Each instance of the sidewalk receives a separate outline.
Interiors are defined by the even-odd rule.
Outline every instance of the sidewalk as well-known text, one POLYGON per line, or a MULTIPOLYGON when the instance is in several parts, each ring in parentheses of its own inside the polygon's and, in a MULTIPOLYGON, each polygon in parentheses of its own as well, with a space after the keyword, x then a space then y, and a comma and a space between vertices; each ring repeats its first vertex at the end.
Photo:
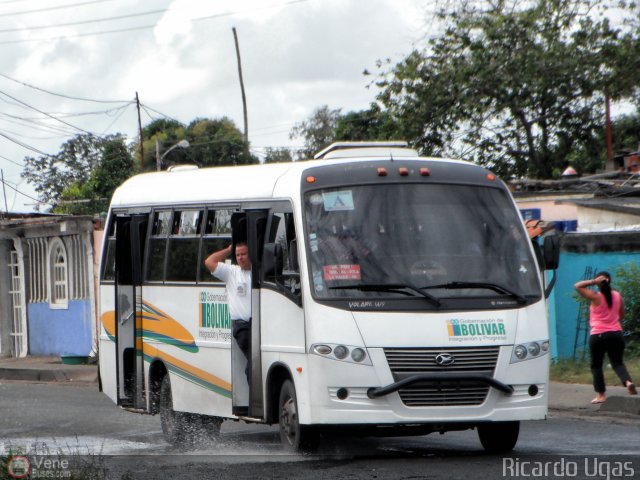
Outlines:
POLYGON ((18 380, 36 382, 79 383, 97 383, 98 379, 98 371, 96 363, 75 365, 64 364, 60 357, 36 357, 28 356, 24 358, 0 357, 0 381, 7 380, 18 380))
MULTIPOLYGON (((18 380, 36 382, 51 382, 63 384, 86 384, 97 383, 97 364, 79 365, 71 365, 63 364, 60 357, 28 357, 19 359, 8 357, 0 357, 0 382, 4 380, 18 380)), ((551 382, 549 387, 550 393, 548 406, 552 409, 585 412, 594 411, 631 414, 640 416, 640 395, 628 395, 627 389, 621 386, 607 386, 607 401, 599 405, 589 404, 594 395, 593 386, 582 384, 568 384, 551 382)))

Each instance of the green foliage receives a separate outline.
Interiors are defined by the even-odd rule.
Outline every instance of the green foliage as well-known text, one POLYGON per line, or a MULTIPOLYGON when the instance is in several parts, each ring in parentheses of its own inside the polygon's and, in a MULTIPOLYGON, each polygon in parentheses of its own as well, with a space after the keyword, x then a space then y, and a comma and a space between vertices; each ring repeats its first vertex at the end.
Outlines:
POLYGON ((298 155, 299 160, 312 158, 316 153, 336 141, 356 141, 402 139, 398 135, 398 131, 395 121, 388 112, 384 111, 376 104, 372 104, 367 110, 349 112, 343 116, 340 109, 331 110, 326 104, 316 109, 308 119, 295 125, 290 134, 290 138, 302 138, 304 142, 304 148, 298 155))
MULTIPOLYGON (((557 382, 587 384, 591 384, 593 380, 588 360, 578 360, 564 359, 553 361, 550 366, 550 380, 557 382)), ((640 378, 640 351, 636 350, 635 353, 628 344, 625 353, 625 364, 633 380, 640 378)), ((604 369, 605 381, 606 385, 620 385, 619 379, 607 361, 603 365, 604 369)))
MULTIPOLYGON (((231 119, 224 117, 218 119, 197 118, 186 126, 177 121, 164 119, 156 120, 148 125, 143 129, 144 171, 152 171, 157 170, 157 163, 161 158, 161 169, 164 170, 169 166, 177 164, 195 164, 201 167, 214 166, 255 164, 259 160, 249 152, 249 144, 245 140, 243 135, 231 119), (182 140, 186 140, 190 143, 188 148, 172 148, 182 140)), ((139 162, 139 146, 135 146, 135 150, 139 162)))
POLYGON ((290 150, 286 148, 267 148, 265 154, 264 163, 273 163, 292 162, 293 158, 290 150))
POLYGON ((133 158, 122 137, 115 137, 103 143, 101 159, 91 172, 87 182, 75 182, 64 189, 60 197, 58 205, 53 209, 53 213, 80 215, 90 215, 102 213, 108 210, 110 200, 116 188, 128 178, 136 172, 133 158))
POLYGON ((62 144, 60 152, 54 155, 43 155, 39 157, 25 157, 24 161, 25 165, 21 176, 33 185, 42 202, 55 206, 65 190, 75 185, 72 189, 72 195, 81 194, 93 171, 102 161, 103 150, 109 142, 123 142, 122 138, 118 135, 111 135, 103 137, 98 137, 91 134, 79 134, 62 144))
POLYGON ((357 111, 348 113, 339 117, 335 129, 335 141, 346 141, 389 140, 398 139, 394 122, 389 113, 381 110, 378 105, 372 104, 368 110, 357 111))
POLYGON ((612 272, 613 276, 613 288, 619 291, 623 299, 625 306, 625 316, 622 322, 623 329, 629 340, 640 343, 640 268, 636 262, 629 262, 619 266, 612 272))
POLYGON ((308 119, 298 123, 293 127, 289 135, 290 139, 302 138, 304 142, 304 148, 298 152, 297 160, 303 160, 312 158, 316 153, 329 145, 335 140, 335 133, 337 124, 340 117, 340 109, 330 109, 327 104, 317 108, 308 119))
POLYGON ((192 161, 201 166, 245 165, 258 163, 258 158, 250 154, 249 147, 242 133, 230 119, 223 117, 219 119, 197 119, 191 122, 187 128, 187 138, 191 144, 190 148, 186 149, 185 153, 192 161))
MULTIPOLYGON (((395 120, 402 138, 408 139, 427 154, 462 156, 487 166, 503 177, 522 176, 549 178, 555 169, 562 169, 580 158, 597 159, 598 163, 580 165, 589 169, 601 165, 601 142, 604 120, 605 93, 614 100, 626 100, 639 92, 634 68, 640 47, 637 29, 618 30, 611 25, 605 3, 598 0, 535 0, 531 2, 500 0, 448 3, 438 17, 444 22, 444 31, 380 76, 378 83, 382 90, 378 98, 395 120)), ((621 6, 628 14, 633 11, 631 6, 621 6)), ((390 68, 380 62, 380 68, 390 68)))

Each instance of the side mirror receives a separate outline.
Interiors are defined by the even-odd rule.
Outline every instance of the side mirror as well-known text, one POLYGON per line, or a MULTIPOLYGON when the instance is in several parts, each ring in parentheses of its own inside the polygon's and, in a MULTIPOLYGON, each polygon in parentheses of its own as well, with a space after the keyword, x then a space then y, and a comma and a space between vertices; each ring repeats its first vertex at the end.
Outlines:
POLYGON ((560 249, 560 237, 556 235, 549 235, 544 238, 543 249, 544 261, 545 269, 549 270, 553 270, 557 269, 559 265, 560 249))
POLYGON ((262 263, 262 278, 265 279, 273 278, 281 276, 283 271, 283 252, 281 244, 269 243, 264 245, 262 263))

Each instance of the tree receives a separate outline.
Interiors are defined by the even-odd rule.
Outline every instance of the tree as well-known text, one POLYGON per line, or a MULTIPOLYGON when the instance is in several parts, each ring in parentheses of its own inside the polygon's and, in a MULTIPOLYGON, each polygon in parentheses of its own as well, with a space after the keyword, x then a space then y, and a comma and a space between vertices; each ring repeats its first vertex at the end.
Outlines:
POLYGON ((272 163, 293 162, 293 158, 291 152, 288 148, 267 148, 266 151, 264 161, 265 164, 272 163))
POLYGON ((176 120, 160 119, 152 122, 143 128, 144 164, 144 171, 153 171, 157 169, 157 158, 163 156, 161 170, 173 164, 195 164, 201 167, 229 165, 238 165, 258 163, 258 159, 250 153, 249 145, 244 139, 242 132, 237 128, 232 120, 223 117, 219 119, 196 118, 186 126, 176 120), (182 140, 186 140, 190 143, 188 148, 176 148, 168 150, 182 140))
POLYGON ((339 117, 336 123, 335 132, 335 141, 364 141, 403 140, 399 135, 395 125, 391 116, 388 112, 381 110, 380 106, 376 104, 371 104, 368 110, 353 111, 339 117))
POLYGON ((62 144, 60 152, 54 155, 43 155, 39 157, 25 157, 24 161, 25 165, 21 176, 34 186, 41 202, 45 204, 55 205, 65 188, 69 187, 74 184, 81 185, 85 184, 94 168, 101 162, 102 150, 106 142, 113 140, 120 137, 112 135, 104 137, 98 137, 92 134, 79 134, 62 144))
POLYGON ((305 146, 298 152, 297 159, 302 160, 312 158, 316 153, 332 143, 335 139, 335 133, 338 121, 340 117, 340 109, 331 110, 326 104, 314 110, 312 114, 308 119, 298 123, 293 127, 289 135, 290 139, 302 138, 305 146))
POLYGON ((87 182, 74 182, 63 190, 58 205, 53 209, 54 213, 62 213, 79 215, 83 214, 90 215, 107 211, 113 193, 118 186, 135 173, 136 169, 133 157, 121 136, 115 136, 104 142, 102 150, 102 155, 99 162, 91 172, 87 182))
MULTIPOLYGON (((633 71, 639 51, 638 31, 631 29, 624 31, 612 28, 605 3, 598 0, 535 0, 529 3, 511 0, 465 2, 456 8, 439 13, 446 29, 441 35, 429 41, 425 49, 414 51, 379 78, 378 85, 383 89, 377 98, 388 110, 404 137, 427 154, 462 156, 488 166, 503 176, 550 177, 554 168, 561 168, 573 152, 581 148, 590 155, 602 132, 605 94, 615 100, 628 99, 638 91, 637 75, 633 71), (594 15, 597 8, 602 15, 594 15)), ((632 7, 621 4, 628 11, 632 7)))
POLYGON ((372 104, 368 109, 359 111, 352 111, 342 115, 340 109, 331 110, 328 106, 322 106, 316 109, 308 119, 295 125, 290 134, 290 138, 302 137, 305 145, 298 155, 298 159, 306 159, 311 158, 319 151, 336 141, 374 141, 394 139, 401 139, 391 116, 388 112, 382 110, 378 104, 372 104))
POLYGON ((192 121, 187 128, 187 138, 192 146, 184 152, 195 162, 201 166, 245 165, 258 163, 258 159, 250 153, 248 142, 244 140, 244 135, 236 126, 234 122, 226 117, 218 119, 211 119, 199 118, 192 121))

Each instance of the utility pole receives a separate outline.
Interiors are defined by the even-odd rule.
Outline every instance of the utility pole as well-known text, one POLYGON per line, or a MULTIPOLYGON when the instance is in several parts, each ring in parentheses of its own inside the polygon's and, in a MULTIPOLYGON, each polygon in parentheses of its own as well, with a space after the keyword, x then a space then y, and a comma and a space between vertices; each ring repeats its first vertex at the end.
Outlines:
POLYGON ((607 156, 607 160, 608 166, 613 166, 613 156, 612 133, 611 119, 610 108, 610 99, 607 93, 605 96, 606 120, 606 134, 607 156))
POLYGON ((143 135, 141 123, 140 106, 138 92, 136 92, 136 101, 138 118, 139 134, 140 164, 140 173, 144 173, 144 154, 143 139, 143 135))
POLYGON ((158 138, 157 136, 155 141, 156 159, 156 167, 157 171, 161 171, 161 162, 159 150, 160 150, 160 143, 158 138))
POLYGON ((243 106, 244 122, 244 139, 248 144, 248 123, 247 110, 246 99, 243 80, 240 53, 238 40, 237 33, 235 27, 232 27, 234 37, 236 52, 238 66, 239 78, 241 90, 243 106))
POLYGON ((6 194, 6 186, 5 186, 3 170, 1 168, 0 170, 0 175, 2 183, 3 189, 4 198, 5 206, 5 213, 8 214, 8 206, 6 194))

